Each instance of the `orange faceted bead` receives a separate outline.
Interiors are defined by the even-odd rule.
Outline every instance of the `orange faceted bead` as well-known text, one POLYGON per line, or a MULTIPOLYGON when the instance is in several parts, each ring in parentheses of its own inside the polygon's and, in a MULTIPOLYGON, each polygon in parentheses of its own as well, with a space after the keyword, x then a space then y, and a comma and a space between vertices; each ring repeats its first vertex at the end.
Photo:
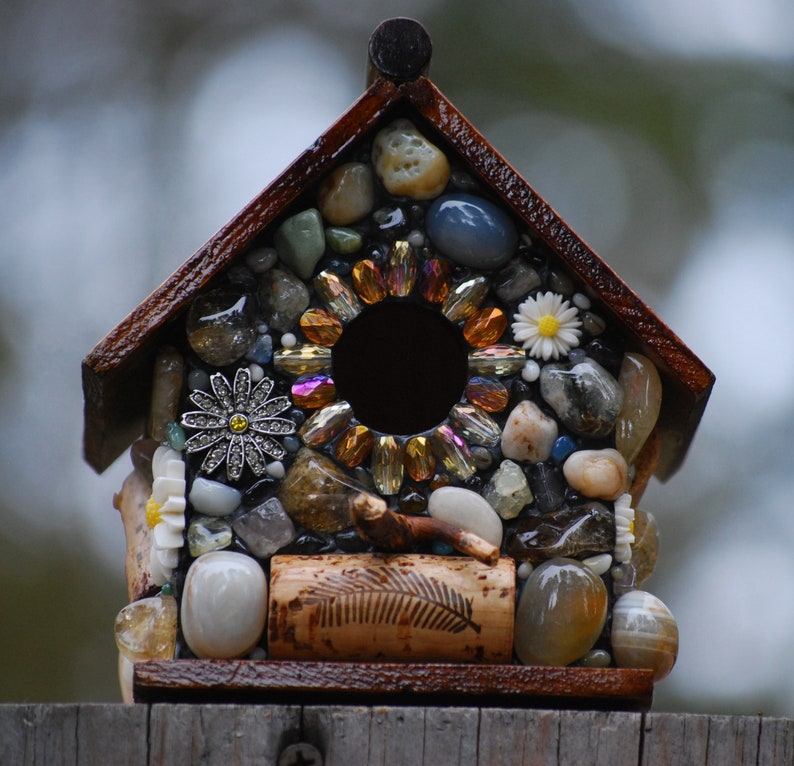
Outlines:
POLYGON ((373 304, 382 300, 386 297, 387 293, 383 275, 379 267, 370 259, 358 261, 352 269, 352 280, 354 288, 361 300, 368 304, 373 304))
POLYGON ((367 457, 373 448, 374 438, 372 433, 366 426, 357 425, 344 432, 337 443, 335 450, 337 459, 346 466, 351 468, 360 465, 367 457))
POLYGON ((333 346, 341 335, 343 327, 339 319, 323 309, 317 308, 311 308, 304 312, 299 321, 301 329, 309 342, 322 346, 329 347, 333 346))
POLYGON ((463 329, 464 338, 471 346, 478 348, 494 344, 500 339, 507 326, 507 317, 501 309, 494 307, 488 307, 476 311, 465 323, 463 329))
POLYGON ((466 400, 488 412, 500 412, 507 406, 509 399, 509 391, 500 381, 486 377, 474 376, 468 381, 465 391, 466 400))
POLYGON ((411 479, 418 482, 427 480, 431 478, 435 472, 436 460, 428 439, 422 436, 417 436, 412 438, 406 443, 404 457, 404 465, 411 479))

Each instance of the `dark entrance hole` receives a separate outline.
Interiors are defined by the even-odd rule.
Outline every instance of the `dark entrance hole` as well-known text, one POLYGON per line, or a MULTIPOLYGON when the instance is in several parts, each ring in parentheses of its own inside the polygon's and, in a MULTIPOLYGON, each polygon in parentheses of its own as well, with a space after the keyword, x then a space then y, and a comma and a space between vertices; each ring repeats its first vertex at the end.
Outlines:
POLYGON ((334 379, 339 397, 349 402, 359 421, 374 430, 389 434, 409 435, 425 431, 441 423, 461 396, 467 378, 467 348, 459 330, 438 312, 417 304, 401 302, 380 303, 367 309, 349 323, 332 350, 334 379))

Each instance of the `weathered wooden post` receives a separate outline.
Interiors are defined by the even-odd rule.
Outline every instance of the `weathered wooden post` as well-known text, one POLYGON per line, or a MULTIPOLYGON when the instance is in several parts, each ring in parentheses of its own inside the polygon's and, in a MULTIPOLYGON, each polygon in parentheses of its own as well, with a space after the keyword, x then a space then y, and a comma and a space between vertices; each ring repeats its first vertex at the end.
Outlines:
POLYGON ((444 705, 648 710, 654 684, 673 668, 678 632, 668 608, 643 588, 656 560, 656 524, 637 507, 650 476, 670 477, 684 458, 714 382, 709 370, 527 184, 428 79, 431 39, 417 22, 395 18, 380 26, 370 38, 368 88, 354 105, 282 174, 104 339, 84 360, 85 458, 100 472, 131 444, 133 471, 114 501, 126 526, 129 600, 115 625, 127 695, 141 701, 369 702, 444 705))

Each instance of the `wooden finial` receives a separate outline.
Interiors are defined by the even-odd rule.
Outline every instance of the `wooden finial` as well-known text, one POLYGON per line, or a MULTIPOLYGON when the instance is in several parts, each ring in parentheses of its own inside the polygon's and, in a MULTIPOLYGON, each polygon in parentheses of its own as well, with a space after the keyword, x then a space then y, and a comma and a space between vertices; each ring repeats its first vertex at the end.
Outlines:
POLYGON ((414 80, 427 73, 432 52, 432 44, 430 36, 420 23, 410 18, 399 17, 384 21, 374 30, 370 38, 368 47, 369 61, 367 76, 367 86, 371 85, 377 78, 381 77, 397 82, 404 82, 414 80))

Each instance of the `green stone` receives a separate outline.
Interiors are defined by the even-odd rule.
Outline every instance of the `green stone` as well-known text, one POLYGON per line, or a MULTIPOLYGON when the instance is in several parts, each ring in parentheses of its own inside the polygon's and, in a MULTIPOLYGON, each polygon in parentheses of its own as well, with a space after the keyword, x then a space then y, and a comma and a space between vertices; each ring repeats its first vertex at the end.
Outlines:
POLYGON ((172 421, 167 424, 165 436, 170 447, 177 452, 183 451, 185 447, 186 437, 184 429, 176 421, 172 421))
POLYGON ((221 518, 206 516, 197 516, 192 521, 187 532, 187 539, 188 547, 191 557, 195 558, 209 552, 226 548, 232 543, 232 529, 229 523, 221 518))
POLYGON ((348 255, 359 251, 362 246, 363 240, 361 234, 354 229, 339 227, 330 227, 325 230, 325 237, 329 247, 335 252, 342 255, 348 255))
POLYGON ((314 268, 325 252, 325 238, 320 211, 314 208, 310 208, 287 219, 283 222, 274 235, 274 244, 282 261, 302 280, 308 280, 312 275, 314 268))

